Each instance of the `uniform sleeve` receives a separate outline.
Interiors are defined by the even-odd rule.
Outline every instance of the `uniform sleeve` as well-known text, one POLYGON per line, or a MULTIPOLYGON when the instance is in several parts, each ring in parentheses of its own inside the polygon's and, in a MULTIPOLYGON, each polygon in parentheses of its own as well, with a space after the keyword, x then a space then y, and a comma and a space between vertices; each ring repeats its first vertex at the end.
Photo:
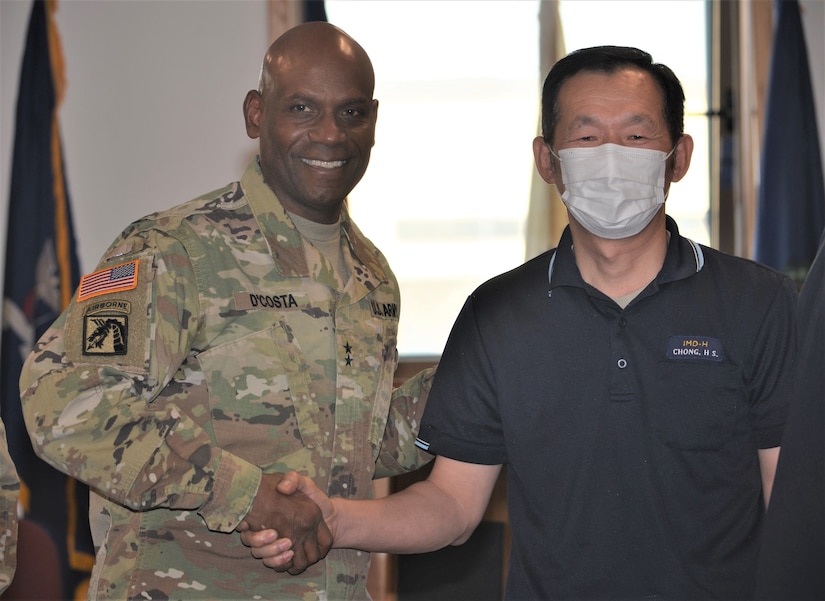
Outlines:
POLYGON ((8 587, 13 578, 16 566, 17 528, 18 528, 17 507, 20 485, 16 470, 8 451, 5 430, 3 423, 0 419, 0 594, 8 587))
POLYGON ((376 465, 375 479, 402 474, 419 468, 431 461, 433 456, 418 448, 415 444, 416 439, 436 368, 432 367, 422 371, 405 381, 403 385, 393 391, 389 415, 380 453, 376 465))
POLYGON ((203 384, 201 371, 191 366, 196 354, 190 352, 199 324, 199 299, 193 267, 183 246, 170 235, 152 230, 127 234, 114 244, 94 274, 87 275, 69 307, 42 337, 24 365, 20 381, 24 415, 35 450, 50 464, 134 511, 162 507, 197 510, 211 530, 231 531, 248 512, 261 479, 260 469, 216 447, 204 427, 180 407, 190 388, 203 384), (111 284, 111 278, 132 266, 136 269, 135 281, 121 286, 111 284), (83 294, 87 282, 91 293, 83 294))

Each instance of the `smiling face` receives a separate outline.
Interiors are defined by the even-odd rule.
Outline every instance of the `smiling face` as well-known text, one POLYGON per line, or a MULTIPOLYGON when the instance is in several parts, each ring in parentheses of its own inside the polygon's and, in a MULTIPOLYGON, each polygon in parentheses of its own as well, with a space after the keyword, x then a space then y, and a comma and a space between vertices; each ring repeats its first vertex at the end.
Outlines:
POLYGON ((290 32, 274 43, 266 58, 260 91, 249 91, 244 106, 248 136, 260 139, 261 168, 265 180, 286 209, 302 217, 321 223, 334 223, 338 219, 343 201, 364 175, 374 141, 378 102, 372 98, 374 83, 372 67, 363 49, 344 33, 327 24, 311 23, 290 32))

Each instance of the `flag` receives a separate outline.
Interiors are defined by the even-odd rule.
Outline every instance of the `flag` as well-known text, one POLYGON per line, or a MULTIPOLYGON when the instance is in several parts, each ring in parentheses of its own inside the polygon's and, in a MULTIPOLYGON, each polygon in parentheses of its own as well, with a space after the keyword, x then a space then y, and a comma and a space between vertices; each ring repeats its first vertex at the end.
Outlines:
POLYGON ((134 260, 113 267, 100 270, 84 276, 81 280, 78 292, 78 302, 102 295, 133 289, 137 287, 139 260, 134 260))
POLYGON ((801 285, 817 251, 819 241, 825 227, 825 194, 816 115, 806 47, 798 0, 774 0, 775 23, 768 86, 761 168, 761 182, 758 195, 754 259, 791 275, 801 285))
POLYGON ((9 449, 22 482, 21 501, 25 516, 43 526, 55 541, 62 561, 61 579, 65 592, 64 599, 84 597, 94 556, 88 522, 88 489, 40 460, 33 452, 22 415, 18 382, 23 362, 39 338, 67 305, 78 283, 79 273, 59 132, 57 113, 64 85, 61 48, 53 17, 57 0, 33 0, 20 75, 8 211, 2 317, 2 349, 0 353, 0 413, 6 426, 9 449))

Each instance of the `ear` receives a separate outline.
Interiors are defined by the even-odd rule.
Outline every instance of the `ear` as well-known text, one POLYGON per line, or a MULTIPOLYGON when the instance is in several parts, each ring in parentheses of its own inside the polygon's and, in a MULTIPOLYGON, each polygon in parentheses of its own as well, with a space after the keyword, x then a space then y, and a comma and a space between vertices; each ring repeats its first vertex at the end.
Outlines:
POLYGON ((244 116, 247 134, 250 138, 255 139, 260 136, 260 122, 262 110, 262 98, 260 93, 256 90, 250 90, 246 96, 243 105, 244 116))
POLYGON ((543 137, 539 136, 533 140, 533 152, 537 170, 544 181, 551 185, 561 183, 560 178, 557 183, 555 164, 555 157, 551 154, 549 144, 545 141, 543 137))
POLYGON ((691 161, 692 154, 694 147, 694 141, 690 135, 684 134, 677 144, 675 149, 671 182, 677 182, 681 180, 687 172, 691 161))

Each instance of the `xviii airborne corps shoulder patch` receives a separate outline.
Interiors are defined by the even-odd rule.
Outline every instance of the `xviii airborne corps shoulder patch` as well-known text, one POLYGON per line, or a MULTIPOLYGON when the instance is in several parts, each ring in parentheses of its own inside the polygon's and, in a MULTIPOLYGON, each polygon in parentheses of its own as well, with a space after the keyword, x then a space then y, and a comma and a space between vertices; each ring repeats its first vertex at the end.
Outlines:
POLYGON ((92 304, 85 309, 83 320, 83 347, 82 354, 87 355, 126 355, 128 350, 128 321, 131 305, 128 301, 114 300, 107 300, 92 304))

